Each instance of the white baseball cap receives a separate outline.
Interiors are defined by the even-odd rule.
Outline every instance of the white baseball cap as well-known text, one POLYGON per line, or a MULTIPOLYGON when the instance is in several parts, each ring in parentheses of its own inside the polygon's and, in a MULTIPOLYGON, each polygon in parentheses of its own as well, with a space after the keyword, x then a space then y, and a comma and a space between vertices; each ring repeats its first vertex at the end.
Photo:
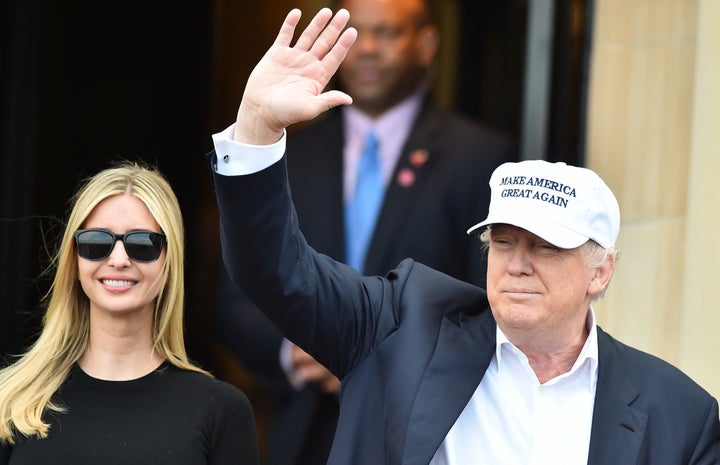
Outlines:
POLYGON ((516 226, 526 230, 560 248, 569 249, 578 247, 591 238, 604 248, 613 247, 619 232, 620 220, 619 205, 612 191, 596 173, 589 169, 571 166, 561 162, 552 163, 541 160, 526 161, 505 163, 496 168, 490 179, 491 195, 488 217, 468 230, 470 234, 487 225, 503 223, 516 226))

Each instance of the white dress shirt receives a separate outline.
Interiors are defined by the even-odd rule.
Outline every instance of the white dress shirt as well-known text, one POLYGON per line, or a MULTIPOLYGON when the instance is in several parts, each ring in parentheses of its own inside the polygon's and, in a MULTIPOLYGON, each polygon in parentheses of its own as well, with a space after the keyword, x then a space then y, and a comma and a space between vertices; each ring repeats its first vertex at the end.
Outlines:
POLYGON ((594 311, 590 308, 586 324, 590 334, 570 371, 541 384, 532 369, 526 356, 497 328, 496 352, 480 384, 434 456, 429 465, 575 465, 587 463, 597 379, 598 351, 594 311))

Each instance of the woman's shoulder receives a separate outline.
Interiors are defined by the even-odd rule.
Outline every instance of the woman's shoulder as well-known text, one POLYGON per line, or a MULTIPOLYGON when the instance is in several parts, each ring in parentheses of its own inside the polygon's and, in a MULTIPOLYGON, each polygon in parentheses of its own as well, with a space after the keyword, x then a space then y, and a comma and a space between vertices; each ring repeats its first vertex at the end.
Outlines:
POLYGON ((240 388, 228 382, 213 377, 205 373, 186 369, 175 366, 168 363, 157 370, 158 379, 173 386, 176 389, 190 391, 187 393, 206 399, 210 402, 223 405, 233 404, 250 405, 248 398, 240 388))

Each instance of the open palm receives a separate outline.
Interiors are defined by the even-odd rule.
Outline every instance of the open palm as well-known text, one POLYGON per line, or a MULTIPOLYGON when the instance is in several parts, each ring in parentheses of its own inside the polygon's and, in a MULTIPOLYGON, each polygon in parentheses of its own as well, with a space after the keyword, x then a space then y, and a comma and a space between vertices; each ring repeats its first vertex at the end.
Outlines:
POLYGON ((295 123, 311 119, 330 108, 338 105, 351 103, 351 98, 345 93, 335 90, 323 92, 358 34, 351 28, 344 30, 349 17, 347 10, 340 10, 334 17, 328 8, 321 9, 291 47, 291 42, 301 14, 297 9, 291 11, 286 18, 274 43, 253 70, 248 80, 238 114, 238 125, 235 138, 251 143, 272 143, 265 136, 276 139, 283 129, 295 123))

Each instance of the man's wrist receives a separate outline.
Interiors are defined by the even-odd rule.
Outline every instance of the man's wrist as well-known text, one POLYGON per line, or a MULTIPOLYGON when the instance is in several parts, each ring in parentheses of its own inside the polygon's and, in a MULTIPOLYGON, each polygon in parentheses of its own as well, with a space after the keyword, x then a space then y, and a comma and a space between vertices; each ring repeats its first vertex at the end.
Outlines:
POLYGON ((233 138, 237 142, 257 146, 271 145, 279 141, 285 132, 283 128, 274 129, 270 128, 265 124, 258 123, 264 121, 259 115, 259 111, 252 111, 247 108, 247 104, 242 100, 238 113, 233 138))
POLYGON ((217 173, 228 176, 252 174, 261 171, 279 161, 284 154, 286 145, 286 135, 284 131, 275 143, 267 145, 255 145, 234 141, 235 123, 223 131, 212 136, 217 158, 217 173))

